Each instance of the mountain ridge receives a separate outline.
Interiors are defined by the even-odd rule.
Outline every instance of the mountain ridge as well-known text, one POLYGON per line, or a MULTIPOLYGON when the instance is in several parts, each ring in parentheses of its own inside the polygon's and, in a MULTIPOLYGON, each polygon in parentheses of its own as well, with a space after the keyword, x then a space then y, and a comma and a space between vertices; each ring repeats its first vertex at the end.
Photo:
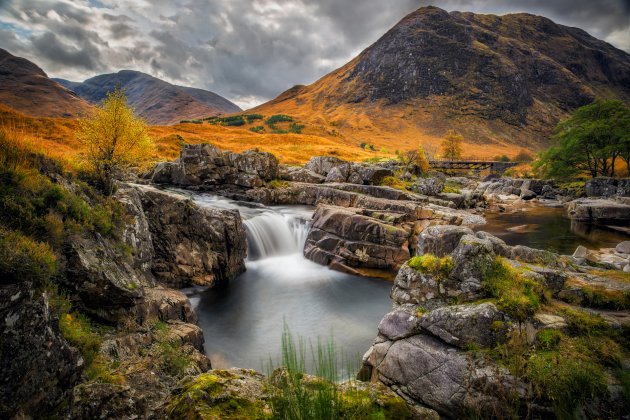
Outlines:
POLYGON ((71 89, 78 95, 92 104, 96 104, 103 100, 108 92, 119 86, 126 90, 128 102, 138 115, 144 118, 148 123, 158 125, 170 125, 185 119, 193 119, 242 111, 237 105, 215 93, 201 89, 174 85, 145 73, 133 70, 122 70, 115 73, 97 75, 82 82, 74 82, 63 79, 54 79, 62 84, 71 89))

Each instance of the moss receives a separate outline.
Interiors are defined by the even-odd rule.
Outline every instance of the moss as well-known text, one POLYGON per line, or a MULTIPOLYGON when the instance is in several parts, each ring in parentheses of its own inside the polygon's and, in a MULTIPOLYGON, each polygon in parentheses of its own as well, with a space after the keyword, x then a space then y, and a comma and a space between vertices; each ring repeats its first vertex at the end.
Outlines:
POLYGON ((569 331, 574 335, 579 335, 596 336, 607 335, 611 333, 611 328, 600 315, 582 309, 567 307, 562 307, 557 310, 557 315, 564 317, 569 327, 569 331))
POLYGON ((612 280, 625 283, 630 283, 630 273, 628 273, 616 270, 591 270, 587 273, 600 277, 603 277, 612 280))
POLYGON ((84 360, 86 366, 90 366, 98 354, 102 340, 100 336, 95 330, 87 317, 78 313, 68 313, 61 316, 59 320, 59 325, 61 333, 68 343, 79 350, 84 360))
POLYGON ((291 184, 287 181, 274 179, 267 182, 267 188, 274 189, 279 189, 288 188, 291 184))
POLYGON ((419 272, 434 275, 438 281, 448 278, 453 268, 453 261, 452 257, 448 256, 440 258, 432 254, 422 254, 424 255, 412 257, 408 262, 408 265, 413 269, 419 272))
POLYGON ((509 315, 517 320, 522 321, 531 316, 539 309, 541 299, 544 299, 544 288, 540 283, 508 265, 502 258, 497 257, 491 266, 484 271, 482 286, 489 293, 497 299, 497 306, 509 315))
POLYGON ((544 350, 552 350, 556 348, 564 335, 563 333, 557 330, 551 329, 544 329, 537 332, 536 339, 539 347, 544 350))
POLYGON ((395 395, 377 395, 369 390, 364 390, 350 389, 343 393, 341 401, 342 401, 339 418, 348 419, 391 420, 406 419, 411 419, 415 418, 413 412, 409 408, 403 399, 395 395))
POLYGON ((158 360, 160 365, 164 372, 172 376, 180 377, 184 375, 193 362, 191 356, 183 351, 182 350, 183 345, 179 338, 161 338, 163 339, 158 338, 157 347, 158 360))
POLYGON ((416 315, 417 317, 421 317, 430 312, 430 311, 425 308, 422 306, 418 306, 418 307, 416 310, 416 315))
POLYGON ((403 180, 398 177, 394 176, 386 176, 381 180, 380 185, 382 186, 386 186, 400 190, 405 191, 409 190, 413 182, 403 180))
POLYGON ((599 308, 618 310, 630 309, 630 291, 620 290, 613 290, 596 287, 584 286, 582 287, 583 297, 583 304, 590 307, 599 308))
POLYGON ((446 182, 443 188, 442 192, 445 193, 454 193, 458 194, 462 192, 461 191, 460 185, 452 182, 446 182))

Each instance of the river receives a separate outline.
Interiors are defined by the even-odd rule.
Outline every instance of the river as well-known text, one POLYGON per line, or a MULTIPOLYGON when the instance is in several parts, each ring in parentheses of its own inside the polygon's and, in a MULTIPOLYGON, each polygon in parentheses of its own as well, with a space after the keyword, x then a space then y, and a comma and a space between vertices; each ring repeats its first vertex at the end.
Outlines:
POLYGON ((377 326, 382 318, 391 308, 390 291, 393 283, 384 280, 347 275, 316 264, 303 257, 302 252, 313 208, 303 206, 271 207, 253 206, 206 194, 193 194, 193 198, 199 205, 220 208, 236 208, 241 212, 246 230, 248 243, 247 271, 222 288, 205 290, 189 289, 185 290, 199 318, 199 325, 204 330, 206 354, 210 357, 214 368, 241 367, 264 371, 271 356, 277 364, 281 351, 282 330, 285 322, 293 335, 309 339, 316 343, 318 337, 326 341, 333 336, 336 346, 356 364, 377 335, 377 326))

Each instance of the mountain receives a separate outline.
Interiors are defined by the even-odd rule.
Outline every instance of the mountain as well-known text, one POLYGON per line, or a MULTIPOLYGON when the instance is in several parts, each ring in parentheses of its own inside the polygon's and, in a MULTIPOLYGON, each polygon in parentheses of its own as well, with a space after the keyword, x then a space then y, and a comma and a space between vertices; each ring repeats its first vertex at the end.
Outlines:
POLYGON ((40 117, 75 117, 88 111, 91 107, 88 103, 60 84, 49 78, 43 70, 29 60, 15 56, 0 47, 0 103, 27 114, 40 117))
POLYGON ((128 101, 138 115, 142 116, 148 123, 156 125, 166 125, 173 124, 185 119, 192 119, 206 117, 214 115, 238 112, 241 110, 238 106, 226 99, 212 92, 204 90, 173 85, 157 78, 141 72, 129 70, 123 70, 116 73, 99 75, 81 82, 73 82, 61 79, 55 79, 60 83, 72 90, 81 97, 94 104, 98 103, 104 99, 107 93, 119 86, 125 89, 128 101))
POLYGON ((575 108, 591 102, 595 97, 618 98, 630 103, 630 55, 578 29, 559 25, 544 17, 527 14, 511 14, 500 16, 447 11, 434 7, 424 7, 408 15, 378 40, 350 62, 308 86, 295 86, 271 101, 253 109, 263 114, 284 113, 295 115, 304 120, 330 127, 347 139, 375 139, 392 147, 425 140, 434 141, 451 127, 461 131, 468 142, 480 144, 517 145, 533 149, 543 147, 557 122, 575 108))

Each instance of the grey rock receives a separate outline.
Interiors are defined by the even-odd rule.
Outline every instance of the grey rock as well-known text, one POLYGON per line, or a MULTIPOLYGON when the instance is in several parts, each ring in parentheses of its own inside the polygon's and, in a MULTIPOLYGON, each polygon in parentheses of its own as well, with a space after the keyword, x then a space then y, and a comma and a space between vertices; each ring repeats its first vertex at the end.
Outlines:
POLYGON ((461 237, 465 235, 474 235, 473 231, 469 228, 464 226, 446 225, 429 226, 419 235, 416 250, 416 255, 420 255, 430 253, 440 257, 450 254, 459 244, 461 237))
POLYGON ((309 170, 315 173, 323 176, 327 176, 331 169, 337 166, 342 165, 348 163, 341 159, 335 157, 327 156, 315 156, 310 159, 305 166, 305 169, 309 170))
POLYGON ((447 343, 463 349, 472 344, 492 348, 505 341, 506 335, 510 328, 508 319, 503 312, 499 311, 493 303, 483 303, 479 304, 471 304, 447 306, 435 309, 417 319, 418 325, 430 333, 447 343))
POLYGON ((630 241, 625 241, 616 245, 615 250, 620 253, 625 254, 630 254, 630 241))
POLYGON ((492 244, 489 240, 483 239, 470 235, 465 235, 461 238, 457 247, 453 252, 453 269, 451 274, 451 278, 462 283, 457 287, 458 291, 465 295, 474 296, 481 290, 481 282, 486 271, 491 267, 495 260, 496 256, 494 252, 492 244))
POLYGON ((385 315, 379 324, 378 328, 378 332, 385 337, 392 340, 395 340, 403 338, 416 334, 416 317, 408 312, 400 309, 397 309, 385 315))
POLYGON ((445 184, 444 179, 437 177, 430 177, 428 178, 419 178, 413 183, 411 187, 412 191, 416 192, 420 194, 431 196, 436 196, 442 193, 445 184))
POLYGON ((441 289, 438 281, 432 276, 418 272, 405 263, 398 272, 394 281, 394 286, 391 293, 391 297, 395 305, 415 304, 419 304, 426 309, 432 309, 444 305, 446 300, 441 289))
POLYGON ((317 173, 305 168, 297 168, 293 167, 288 169, 284 179, 295 182, 299 182, 312 183, 319 184, 324 182, 326 178, 323 176, 317 173))
POLYGON ((626 197, 630 196, 630 179, 624 179, 605 177, 595 177, 586 182, 585 187, 586 193, 588 197, 604 197, 621 196, 626 197))
POLYGON ((579 259, 586 258, 588 253, 588 249, 585 247, 581 245, 579 245, 574 252, 572 256, 579 259))
POLYGON ((630 220, 630 205, 617 201, 609 199, 579 199, 567 203, 567 214, 570 219, 585 221, 596 221, 604 223, 608 222, 617 223, 630 220))

